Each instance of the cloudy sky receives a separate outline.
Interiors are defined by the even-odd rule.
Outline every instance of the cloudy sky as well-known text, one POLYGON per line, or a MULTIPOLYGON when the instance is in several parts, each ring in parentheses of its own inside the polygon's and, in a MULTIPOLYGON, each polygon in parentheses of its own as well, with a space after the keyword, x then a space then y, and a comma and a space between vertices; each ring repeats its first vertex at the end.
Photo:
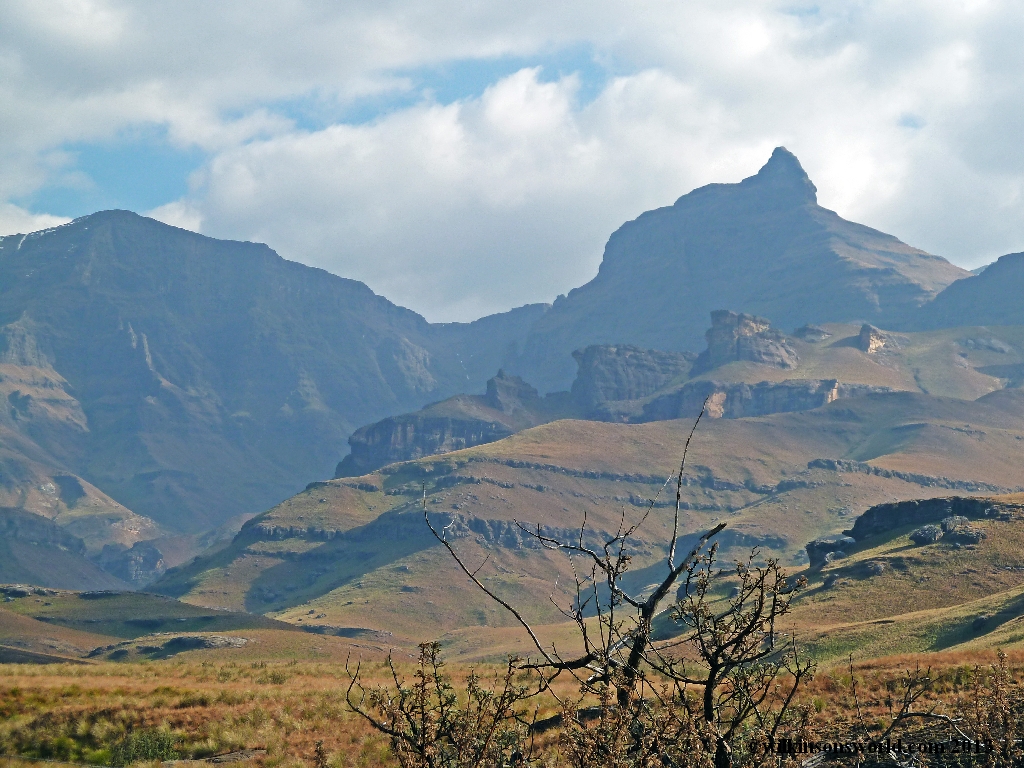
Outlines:
POLYGON ((283 256, 364 281, 374 290, 437 321, 466 320, 528 302, 549 300, 594 276, 606 238, 621 223, 711 181, 736 181, 757 171, 777 144, 795 151, 816 184, 821 204, 971 269, 1024 246, 1024 9, 1018 0, 670 1, 505 2, 376 0, 372 2, 129 0, 0 0, 0 234, 29 231, 105 208, 127 208, 213 236, 267 242, 283 256))

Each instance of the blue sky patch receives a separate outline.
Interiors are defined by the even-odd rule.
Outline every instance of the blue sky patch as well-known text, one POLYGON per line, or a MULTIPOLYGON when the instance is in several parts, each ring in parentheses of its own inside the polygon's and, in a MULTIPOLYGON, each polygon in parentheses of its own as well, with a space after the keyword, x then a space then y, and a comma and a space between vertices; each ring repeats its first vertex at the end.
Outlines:
POLYGON ((388 73, 400 81, 408 82, 408 88, 361 98, 351 103, 340 104, 318 95, 276 102, 268 107, 273 111, 292 119, 298 128, 311 131, 321 130, 329 125, 341 123, 356 125, 369 123, 383 116, 427 100, 441 104, 448 104, 481 96, 488 86, 524 68, 541 67, 540 81, 552 82, 574 73, 579 77, 578 101, 580 106, 588 104, 598 96, 610 79, 628 71, 606 57, 599 56, 591 45, 575 45, 551 53, 532 56, 506 56, 487 59, 471 59, 455 60, 440 65, 388 73))
POLYGON ((26 199, 14 201, 25 208, 73 218, 100 210, 120 208, 141 212, 180 198, 188 192, 188 176, 206 160, 206 154, 197 148, 183 149, 174 147, 167 139, 165 129, 150 127, 123 132, 113 139, 102 142, 65 145, 62 149, 75 158, 74 164, 64 170, 68 175, 38 190, 26 199))

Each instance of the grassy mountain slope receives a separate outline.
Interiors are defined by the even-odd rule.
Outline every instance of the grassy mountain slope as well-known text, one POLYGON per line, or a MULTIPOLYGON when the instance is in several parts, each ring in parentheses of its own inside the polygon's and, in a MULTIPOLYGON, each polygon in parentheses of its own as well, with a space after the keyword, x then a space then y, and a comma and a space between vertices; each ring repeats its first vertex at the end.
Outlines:
POLYGON ((1007 505, 1015 511, 1011 519, 971 520, 971 525, 984 531, 987 536, 977 545, 959 546, 943 540, 927 545, 915 545, 909 538, 913 525, 897 528, 890 533, 869 538, 848 552, 848 556, 810 573, 810 589, 797 601, 792 623, 800 637, 822 658, 840 658, 853 651, 858 658, 959 648, 988 648, 1024 642, 1024 517, 1020 509, 1024 494, 991 497, 992 505, 1007 505))
MULTIPOLYGON (((634 425, 559 420, 501 441, 441 456, 395 465, 370 475, 318 484, 248 523, 230 547, 168 573, 155 589, 196 604, 249 609, 327 631, 365 629, 393 632, 397 640, 419 640, 473 626, 508 626, 508 619, 474 590, 423 525, 420 499, 425 485, 427 509, 439 526, 449 525, 456 545, 473 567, 487 561, 482 573, 499 593, 517 601, 536 622, 554 624, 559 616, 548 600, 567 601, 571 574, 565 559, 534 548, 512 522, 540 523, 559 536, 573 536, 586 513, 589 532, 615 531, 623 514, 634 520, 673 470, 692 423, 684 420, 634 425)), ((691 446, 683 497, 685 533, 697 532, 722 519, 730 523, 722 540, 726 553, 741 552, 755 543, 799 566, 807 540, 849 527, 858 513, 882 501, 964 493, 1006 492, 1020 487, 1024 459, 1016 448, 1024 441, 1024 414, 1018 393, 971 402, 911 393, 895 393, 841 401, 811 412, 702 422, 691 446)), ((641 532, 633 579, 638 588, 654 578, 644 569, 660 560, 672 513, 664 496, 641 532)))
POLYGON ((101 589, 125 589, 129 585, 100 568, 86 557, 86 548, 82 540, 72 535, 48 519, 17 508, 0 507, 0 582, 18 582, 58 588, 101 589))

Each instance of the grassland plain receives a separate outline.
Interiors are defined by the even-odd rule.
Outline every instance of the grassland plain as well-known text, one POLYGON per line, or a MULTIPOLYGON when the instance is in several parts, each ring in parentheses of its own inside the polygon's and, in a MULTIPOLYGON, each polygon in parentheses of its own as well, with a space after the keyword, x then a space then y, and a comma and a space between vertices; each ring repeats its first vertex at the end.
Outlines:
MULTIPOLYGON (((345 700, 350 677, 343 661, 299 659, 289 661, 240 658, 226 660, 202 650, 169 661, 71 666, 0 665, 0 752, 23 757, 104 764, 131 733, 163 734, 171 750, 165 757, 203 760, 219 754, 255 750, 245 763, 271 767, 316 765, 316 743, 321 742, 330 768, 371 768, 397 765, 385 740, 352 711, 345 700)), ((861 738, 878 737, 889 721, 892 699, 900 696, 909 671, 920 665, 930 682, 917 707, 953 716, 970 703, 991 677, 991 667, 998 663, 996 651, 972 649, 823 663, 799 695, 798 707, 808 716, 807 737, 824 740, 846 739, 856 727, 861 738)), ((360 677, 366 687, 394 685, 380 657, 363 656, 360 677)), ((445 668, 459 690, 472 670, 490 680, 501 668, 487 664, 452 664, 445 668)), ((537 742, 547 766, 562 765, 557 737, 549 732, 537 742)), ((552 697, 543 695, 524 706, 526 716, 546 717, 559 709, 552 697)), ((1024 672, 1024 653, 1010 650, 1006 668, 1014 686, 1019 686, 1024 672)), ((412 661, 397 661, 399 676, 410 682, 416 672, 412 661)), ((575 695, 574 685, 559 681, 554 690, 561 698, 575 695)), ((23 761, 9 761, 5 767, 24 766, 23 761)))
MULTIPOLYGON (((407 681, 415 675, 411 650, 400 643, 377 642, 275 628, 218 626, 215 634, 245 639, 243 644, 181 651, 169 659, 135 652, 119 663, 87 659, 85 664, 0 664, 0 751, 32 757, 105 763, 132 734, 157 734, 175 757, 201 759, 228 752, 259 750, 249 762, 267 766, 316 765, 316 742, 322 742, 330 766, 394 766, 387 743, 348 708, 345 698, 352 661, 358 660, 366 687, 391 684, 383 659, 390 649, 407 681)), ((1014 515, 971 521, 986 537, 964 547, 943 541, 921 546, 911 543, 907 526, 868 538, 819 570, 793 566, 790 573, 808 575, 809 587, 798 597, 784 631, 819 662, 817 675, 800 694, 799 705, 809 718, 807 736, 827 740, 857 732, 865 739, 882 732, 910 669, 923 665, 930 682, 917 707, 955 715, 982 691, 998 648, 1009 649, 1009 676, 1017 687, 1024 671, 1024 519, 1014 515)), ((138 636, 141 626, 126 617, 143 612, 154 627, 227 614, 148 595, 85 595, 42 590, 6 602, 0 613, 0 630, 6 638, 44 626, 66 643, 93 644, 133 635, 136 643, 153 643, 155 635, 138 636), (106 633, 92 636, 77 629, 84 623, 106 633)), ((465 628, 446 636, 449 670, 458 688, 472 670, 489 677, 499 672, 494 660, 504 652, 529 653, 525 633, 490 626, 465 628)), ((537 627, 543 639, 570 654, 575 637, 572 628, 561 624, 537 627)), ((993 507, 1021 509, 1024 493, 986 499, 993 507)), ((540 740, 549 764, 559 764, 559 745, 553 733, 540 740)), ((557 712, 555 699, 542 697, 529 702, 540 718, 557 712)), ((725 601, 732 581, 726 576, 717 587, 716 600, 725 601)), ((574 694, 575 685, 566 679, 555 688, 560 697, 574 694)), ((261 620, 244 614, 233 617, 236 624, 261 620)), ((659 631, 672 632, 663 615, 659 631)))

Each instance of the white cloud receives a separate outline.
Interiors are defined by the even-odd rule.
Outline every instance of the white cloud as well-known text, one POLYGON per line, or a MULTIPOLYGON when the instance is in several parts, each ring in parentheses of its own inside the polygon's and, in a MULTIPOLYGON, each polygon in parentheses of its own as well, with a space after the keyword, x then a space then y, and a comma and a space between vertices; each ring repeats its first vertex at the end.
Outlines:
POLYGON ((69 219, 62 217, 45 214, 33 214, 15 205, 0 202, 0 236, 15 234, 23 234, 61 225, 67 223, 69 219))
POLYGON ((623 221, 710 181, 734 181, 754 172, 778 143, 796 152, 818 186, 822 204, 970 267, 1024 244, 1024 16, 1010 0, 807 3, 724 0, 715 3, 623 2, 483 4, 390 2, 325 4, 295 0, 254 9, 250 3, 144 3, 125 0, 64 0, 60 3, 0 2, 0 200, 22 199, 44 184, 75 173, 66 143, 111 138, 128 125, 163 125, 174 145, 205 149, 210 161, 191 180, 191 193, 152 212, 162 220, 225 237, 267 241, 284 255, 355 278, 434 319, 461 319, 562 293, 593 275, 606 237, 623 221), (580 104, 580 75, 552 76, 531 66, 497 80, 480 96, 441 104, 428 95, 361 125, 333 121, 318 131, 298 127, 285 103, 300 99, 337 114, 357 98, 411 89, 416 69, 503 55, 537 59, 575 44, 624 74, 602 84, 592 103, 580 104))

